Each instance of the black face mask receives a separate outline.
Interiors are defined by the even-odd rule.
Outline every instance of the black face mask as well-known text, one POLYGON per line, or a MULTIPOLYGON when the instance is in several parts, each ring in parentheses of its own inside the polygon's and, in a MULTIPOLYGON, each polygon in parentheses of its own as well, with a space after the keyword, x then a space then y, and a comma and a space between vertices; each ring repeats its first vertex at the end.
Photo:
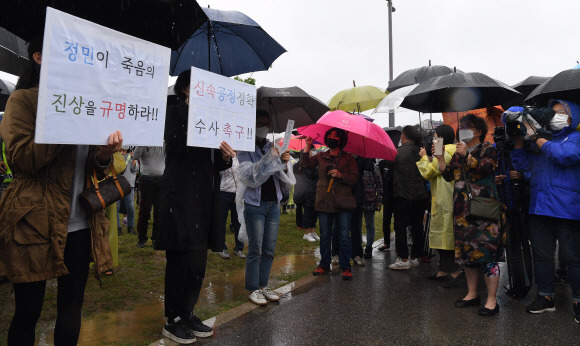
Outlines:
POLYGON ((334 149, 338 148, 339 144, 339 140, 332 138, 327 138, 325 141, 325 142, 329 149, 334 149))

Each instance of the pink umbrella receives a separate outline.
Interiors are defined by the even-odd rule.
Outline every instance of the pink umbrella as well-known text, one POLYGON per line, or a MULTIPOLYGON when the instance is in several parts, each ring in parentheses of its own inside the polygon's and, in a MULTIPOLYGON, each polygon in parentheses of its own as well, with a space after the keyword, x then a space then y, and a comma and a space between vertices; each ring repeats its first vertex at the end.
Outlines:
MULTIPOLYGON (((308 137, 304 136, 296 136, 292 135, 289 142, 288 149, 291 151, 299 152, 303 150, 306 145, 305 140, 308 137)), ((319 149, 322 145, 315 142, 313 145, 315 149, 319 149)), ((278 145, 282 146, 283 144, 283 138, 278 141, 278 145)))
POLYGON ((393 160, 397 154, 397 150, 389 137, 381 127, 367 120, 363 116, 355 115, 339 110, 328 112, 319 119, 316 124, 304 126, 297 129, 297 133, 311 137, 319 142, 323 143, 326 131, 334 127, 348 131, 348 142, 344 149, 346 151, 367 158, 375 158, 393 160))

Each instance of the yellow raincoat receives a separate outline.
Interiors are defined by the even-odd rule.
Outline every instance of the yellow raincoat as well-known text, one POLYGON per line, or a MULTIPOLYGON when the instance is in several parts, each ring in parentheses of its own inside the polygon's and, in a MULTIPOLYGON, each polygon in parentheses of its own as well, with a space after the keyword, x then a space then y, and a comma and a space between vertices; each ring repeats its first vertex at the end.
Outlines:
MULTIPOLYGON (((431 216, 429 238, 430 248, 446 250, 455 250, 453 226, 453 200, 454 182, 447 182, 441 175, 437 158, 433 157, 433 159, 430 163, 428 156, 423 156, 417 163, 418 168, 423 178, 430 181, 431 189, 431 216)), ((456 150, 455 144, 449 144, 445 146, 444 158, 446 163, 449 163, 456 150)))

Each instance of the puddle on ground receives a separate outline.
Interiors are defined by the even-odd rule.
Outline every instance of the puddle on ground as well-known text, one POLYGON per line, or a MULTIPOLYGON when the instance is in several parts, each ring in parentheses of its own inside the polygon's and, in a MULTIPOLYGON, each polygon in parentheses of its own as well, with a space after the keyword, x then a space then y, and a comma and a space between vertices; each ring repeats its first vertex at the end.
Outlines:
MULTIPOLYGON (((130 311, 119 311, 96 314, 90 318, 83 318, 78 345, 99 345, 124 343, 137 344, 152 340, 158 335, 164 322, 163 297, 159 297, 158 301, 146 306, 140 306, 130 311)), ((206 279, 198 303, 196 307, 200 308, 229 300, 246 292, 244 288, 244 269, 227 276, 217 277, 210 280, 206 279)), ((298 271, 311 269, 319 260, 319 249, 315 251, 302 254, 281 256, 275 257, 271 272, 275 275, 292 273, 298 271)), ((53 337, 51 328, 38 328, 37 341, 39 346, 52 345, 53 337)), ((270 282, 274 286, 281 286, 288 282, 270 282)))

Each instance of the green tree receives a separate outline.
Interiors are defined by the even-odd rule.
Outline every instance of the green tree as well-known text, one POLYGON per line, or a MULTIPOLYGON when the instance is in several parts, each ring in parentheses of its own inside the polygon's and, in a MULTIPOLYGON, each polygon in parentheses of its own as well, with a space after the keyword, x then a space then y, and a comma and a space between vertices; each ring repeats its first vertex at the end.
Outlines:
POLYGON ((240 77, 236 76, 235 75, 234 79, 248 84, 255 85, 256 81, 254 78, 249 77, 245 79, 241 79, 240 77))

